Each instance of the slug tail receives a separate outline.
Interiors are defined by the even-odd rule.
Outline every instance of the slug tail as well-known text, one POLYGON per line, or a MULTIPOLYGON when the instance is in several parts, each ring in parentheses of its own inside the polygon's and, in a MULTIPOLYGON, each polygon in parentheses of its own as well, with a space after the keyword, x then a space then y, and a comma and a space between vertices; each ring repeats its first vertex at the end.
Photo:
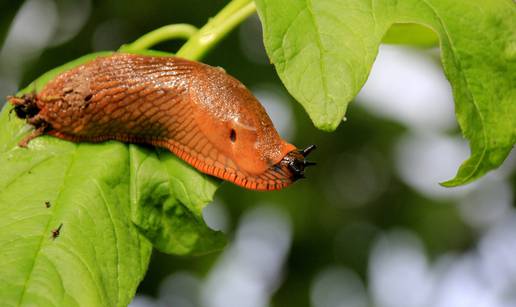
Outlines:
POLYGON ((33 94, 25 94, 20 97, 12 96, 7 97, 8 102, 14 107, 8 113, 15 112, 18 118, 26 120, 27 123, 31 125, 35 128, 32 132, 22 139, 18 144, 21 147, 27 147, 29 142, 33 139, 40 136, 45 134, 49 131, 51 127, 49 123, 44 120, 40 115, 40 109, 37 104, 37 98, 36 94, 32 93, 33 94))

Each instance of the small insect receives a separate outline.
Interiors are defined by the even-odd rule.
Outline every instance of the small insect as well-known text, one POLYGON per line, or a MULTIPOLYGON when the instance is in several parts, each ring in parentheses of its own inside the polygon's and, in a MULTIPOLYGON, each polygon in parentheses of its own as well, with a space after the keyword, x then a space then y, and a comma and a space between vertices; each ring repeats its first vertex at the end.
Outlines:
POLYGON ((49 201, 45 201, 45 206, 46 208, 50 208, 51 207, 51 203, 49 201))
POLYGON ((58 227, 58 228, 51 230, 52 238, 54 240, 58 237, 59 237, 61 229, 62 229, 63 223, 61 223, 58 227))
POLYGON ((36 129, 18 144, 25 147, 31 139, 46 134, 71 141, 101 142, 111 140, 135 143, 144 143, 166 148, 200 171, 234 183, 245 188, 259 190, 279 190, 304 177, 306 167, 315 164, 304 159, 316 146, 300 150, 282 139, 261 104, 244 85, 221 69, 200 63, 170 56, 149 56, 119 53, 108 56, 103 56, 60 74, 52 80, 39 92, 8 98, 17 116, 24 119, 36 129))

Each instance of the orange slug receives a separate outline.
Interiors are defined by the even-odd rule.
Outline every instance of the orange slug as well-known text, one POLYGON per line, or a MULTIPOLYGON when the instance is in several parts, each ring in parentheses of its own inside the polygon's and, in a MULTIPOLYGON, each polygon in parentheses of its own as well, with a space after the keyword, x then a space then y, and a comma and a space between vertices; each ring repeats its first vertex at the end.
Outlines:
POLYGON ((304 167, 315 164, 304 159, 315 146, 300 150, 283 140, 276 131, 271 120, 260 103, 245 86, 222 69, 172 56, 150 56, 116 53, 109 56, 103 56, 60 74, 52 80, 38 93, 8 98, 16 115, 35 127, 31 134, 20 142, 20 146, 26 146, 31 139, 44 134, 75 142, 98 142, 113 140, 134 143, 144 143, 166 148, 200 171, 249 189, 260 190, 279 190, 304 177, 304 167))

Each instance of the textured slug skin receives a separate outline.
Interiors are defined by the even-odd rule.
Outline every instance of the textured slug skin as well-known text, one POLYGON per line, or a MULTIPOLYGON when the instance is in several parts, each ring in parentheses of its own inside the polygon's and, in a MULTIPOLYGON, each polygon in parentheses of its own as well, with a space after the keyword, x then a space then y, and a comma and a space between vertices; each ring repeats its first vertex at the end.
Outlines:
POLYGON ((175 57, 138 55, 117 53, 110 56, 100 57, 61 74, 46 84, 40 93, 30 98, 36 104, 38 112, 26 120, 47 134, 71 141, 103 142, 109 139, 135 143, 145 143, 166 148, 200 171, 234 183, 249 189, 268 190, 280 189, 292 183, 296 178, 286 165, 281 163, 282 159, 297 152, 295 147, 281 139, 264 109, 254 96, 237 80, 225 73, 223 69, 175 57))

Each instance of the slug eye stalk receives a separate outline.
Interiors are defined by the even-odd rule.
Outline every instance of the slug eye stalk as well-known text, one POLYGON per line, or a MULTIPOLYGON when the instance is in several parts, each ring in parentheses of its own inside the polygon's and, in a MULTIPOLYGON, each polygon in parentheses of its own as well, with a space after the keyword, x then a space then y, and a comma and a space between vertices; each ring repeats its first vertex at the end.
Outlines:
POLYGON ((306 167, 316 165, 316 163, 305 159, 315 148, 316 150, 316 145, 312 144, 304 149, 297 151, 297 155, 292 156, 287 163, 288 167, 293 174, 293 179, 295 180, 299 179, 306 178, 304 171, 306 167))
POLYGON ((316 150, 316 145, 312 144, 313 145, 310 145, 304 149, 303 150, 299 150, 299 153, 304 157, 305 157, 311 153, 315 148, 316 150))

